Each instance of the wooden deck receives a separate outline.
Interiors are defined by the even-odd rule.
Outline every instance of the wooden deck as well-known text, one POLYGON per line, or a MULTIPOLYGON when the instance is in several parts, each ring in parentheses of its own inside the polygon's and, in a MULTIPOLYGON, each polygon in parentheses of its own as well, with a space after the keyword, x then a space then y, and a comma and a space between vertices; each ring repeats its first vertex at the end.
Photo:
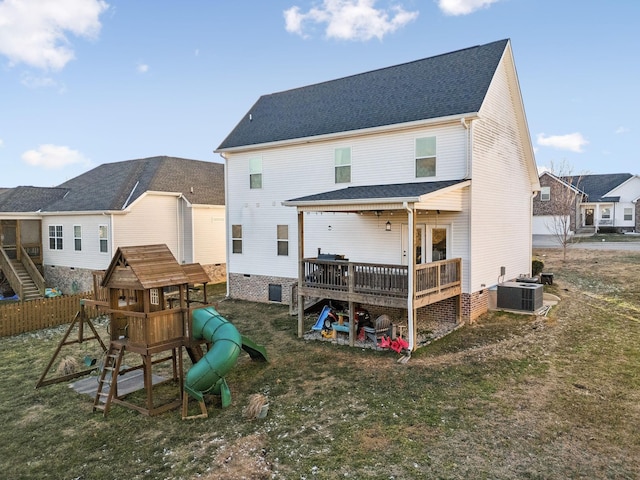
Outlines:
MULTIPOLYGON (((342 301, 399 308, 407 308, 409 295, 409 266, 365 263, 343 261, 321 260, 309 258, 302 260, 301 270, 303 276, 299 283, 299 293, 306 297, 324 298, 342 301)), ((415 265, 415 279, 413 283, 414 307, 419 308, 461 294, 461 258, 415 265)))

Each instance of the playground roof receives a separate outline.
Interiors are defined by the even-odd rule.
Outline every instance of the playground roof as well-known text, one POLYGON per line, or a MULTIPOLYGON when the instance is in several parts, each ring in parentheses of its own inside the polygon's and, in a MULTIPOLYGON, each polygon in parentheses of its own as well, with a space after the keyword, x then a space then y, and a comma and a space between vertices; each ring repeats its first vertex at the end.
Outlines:
POLYGON ((154 245, 119 247, 116 252, 104 276, 102 283, 103 287, 141 290, 175 285, 188 284, 191 280, 165 244, 154 245))

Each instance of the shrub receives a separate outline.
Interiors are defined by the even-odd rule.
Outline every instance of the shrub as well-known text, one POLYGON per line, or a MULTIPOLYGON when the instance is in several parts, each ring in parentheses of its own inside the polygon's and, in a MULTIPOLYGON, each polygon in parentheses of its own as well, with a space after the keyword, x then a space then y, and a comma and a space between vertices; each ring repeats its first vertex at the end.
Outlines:
POLYGON ((543 271, 544 265, 543 261, 542 261, 538 259, 533 259, 532 262, 532 275, 535 276, 539 275, 543 271))

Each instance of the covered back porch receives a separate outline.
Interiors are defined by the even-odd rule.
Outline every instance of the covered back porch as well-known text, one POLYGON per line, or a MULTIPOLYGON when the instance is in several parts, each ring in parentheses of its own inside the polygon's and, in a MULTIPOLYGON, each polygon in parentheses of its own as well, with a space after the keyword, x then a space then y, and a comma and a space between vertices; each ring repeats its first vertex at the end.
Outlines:
MULTIPOLYGON (((407 310, 407 340, 411 351, 417 347, 417 309, 454 297, 456 308, 456 322, 460 324, 462 308, 462 259, 453 255, 452 248, 440 249, 438 254, 425 255, 424 242, 420 242, 419 215, 438 215, 442 212, 457 213, 462 210, 463 196, 471 181, 431 182, 386 186, 352 187, 343 190, 287 201, 285 205, 297 207, 298 257, 298 337, 304 336, 305 298, 317 298, 347 302, 349 318, 355 319, 356 307, 367 305, 407 310), (339 255, 329 259, 319 251, 317 257, 305 257, 305 215, 312 212, 331 212, 354 213, 356 217, 367 216, 393 215, 395 223, 401 222, 406 231, 406 247, 401 263, 366 261, 351 261, 339 255)), ((356 338, 356 322, 349 322, 349 345, 354 346, 356 338)), ((382 249, 391 247, 382 244, 382 249)))

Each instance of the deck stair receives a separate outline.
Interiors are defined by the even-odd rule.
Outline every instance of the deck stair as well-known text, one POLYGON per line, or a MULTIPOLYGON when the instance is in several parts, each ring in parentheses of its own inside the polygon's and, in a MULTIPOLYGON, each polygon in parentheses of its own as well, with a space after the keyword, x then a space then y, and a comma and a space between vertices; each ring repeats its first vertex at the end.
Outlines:
POLYGON ((102 410, 105 417, 106 417, 110 408, 113 398, 117 396, 117 381, 125 351, 124 345, 120 343, 111 342, 105 358, 104 364, 98 382, 98 386, 94 400, 93 411, 102 410))
POLYGON ((11 264, 19 279, 23 287, 23 298, 20 300, 26 301, 43 298, 39 291, 37 286, 22 263, 20 261, 11 259, 11 264))

